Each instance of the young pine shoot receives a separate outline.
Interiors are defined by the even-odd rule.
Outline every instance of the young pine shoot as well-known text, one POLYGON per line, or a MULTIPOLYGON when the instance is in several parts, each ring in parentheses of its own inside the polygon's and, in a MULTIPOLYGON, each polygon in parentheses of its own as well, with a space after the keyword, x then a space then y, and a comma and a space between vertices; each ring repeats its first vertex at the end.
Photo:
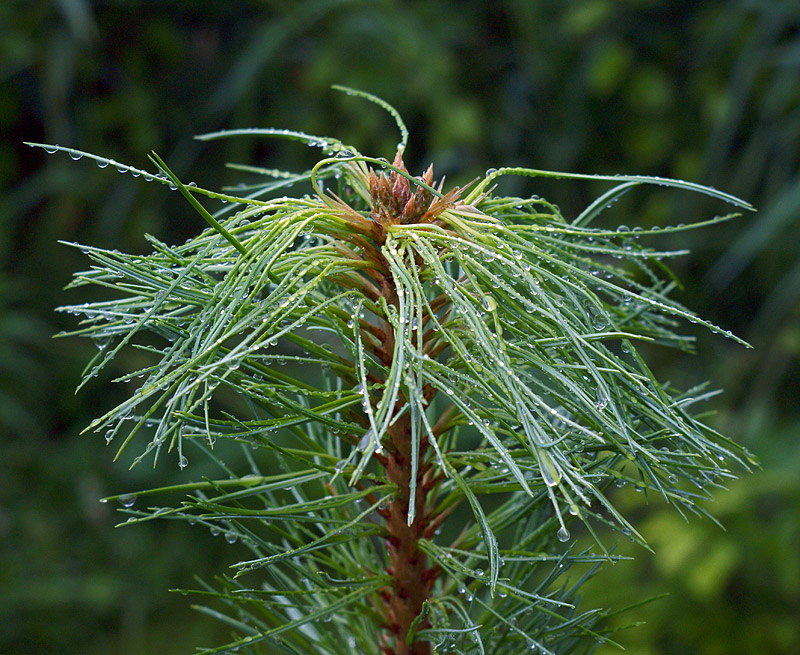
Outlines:
POLYGON ((73 335, 92 338, 101 349, 86 370, 82 387, 124 350, 136 349, 143 367, 118 377, 134 389, 128 398, 89 425, 136 463, 167 456, 181 467, 202 456, 217 474, 118 498, 132 523, 157 518, 189 521, 239 544, 242 559, 199 594, 214 606, 200 608, 232 627, 233 641, 202 653, 372 654, 377 655, 583 653, 608 638, 603 612, 578 606, 578 590, 599 563, 614 560, 594 531, 608 525, 638 542, 645 541, 608 498, 614 485, 628 483, 661 496, 682 513, 706 513, 698 503, 730 476, 729 465, 748 466, 752 458, 697 417, 698 404, 713 394, 702 386, 684 392, 657 381, 639 351, 644 343, 690 351, 694 340, 679 331, 689 322, 722 332, 671 298, 677 284, 663 260, 686 252, 651 248, 658 235, 726 221, 731 214, 686 227, 597 229, 591 223, 620 197, 640 185, 655 184, 703 193, 747 210, 750 205, 727 194, 695 184, 653 177, 576 175, 503 167, 463 188, 447 186, 430 167, 418 178, 407 172, 402 157, 409 134, 395 110, 369 94, 348 90, 388 109, 402 136, 393 162, 364 155, 335 139, 276 129, 231 130, 199 137, 281 137, 320 147, 324 158, 301 174, 237 165, 257 182, 218 192, 183 184, 154 153, 152 173, 67 147, 41 145, 167 185, 181 192, 211 227, 183 245, 172 246, 148 236, 153 252, 140 256, 80 245, 93 264, 69 285, 104 287, 109 299, 59 308, 83 316, 73 335), (544 199, 496 196, 495 180, 508 175, 609 181, 610 189, 573 219, 544 199), (589 535, 581 547, 572 535, 579 523, 589 535), (280 195, 305 182, 307 196, 280 195), (226 202, 212 214, 206 206, 226 202))

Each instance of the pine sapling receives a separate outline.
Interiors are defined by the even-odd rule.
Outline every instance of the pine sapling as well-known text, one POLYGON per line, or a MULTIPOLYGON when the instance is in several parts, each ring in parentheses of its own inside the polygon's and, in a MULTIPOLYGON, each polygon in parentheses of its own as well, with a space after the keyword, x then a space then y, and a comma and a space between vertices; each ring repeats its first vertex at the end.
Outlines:
POLYGON ((467 653, 583 653, 607 637, 603 611, 580 608, 577 593, 597 565, 615 559, 594 530, 606 525, 641 543, 645 540, 609 500, 610 486, 628 483, 660 495, 682 512, 705 513, 699 502, 729 476, 729 464, 747 467, 753 458, 699 419, 696 406, 712 394, 702 385, 684 392, 657 381, 641 354, 647 344, 690 351, 694 338, 678 331, 687 321, 722 332, 669 297, 678 285, 663 261, 684 252, 659 250, 657 236, 726 221, 733 213, 687 227, 603 229, 592 222, 626 192, 650 183, 699 192, 747 210, 750 205, 726 193, 686 182, 652 177, 572 175, 521 168, 498 168, 465 187, 448 187, 430 168, 415 178, 402 161, 409 134, 396 111, 370 94, 349 90, 388 109, 402 131, 393 162, 364 155, 336 139, 277 129, 232 130, 199 137, 280 137, 322 148, 323 156, 312 169, 298 174, 238 165, 254 182, 233 191, 217 192, 182 183, 155 153, 149 172, 74 149, 46 146, 178 189, 211 227, 183 245, 170 246, 151 236, 152 253, 140 256, 80 245, 93 264, 70 287, 100 286, 109 292, 105 300, 60 308, 84 317, 73 334, 94 339, 101 348, 87 369, 81 388, 122 353, 136 348, 143 367, 118 376, 136 390, 86 428, 104 433, 119 455, 134 450, 132 464, 169 455, 182 468, 199 456, 219 472, 193 478, 191 465, 174 486, 118 497, 131 523, 154 519, 186 520, 238 544, 240 560, 200 594, 235 633, 229 644, 200 652, 417 655, 467 653), (607 181, 611 188, 574 218, 543 198, 498 196, 495 181, 508 175, 607 181), (584 526, 586 540, 572 537, 576 523, 584 526), (306 195, 284 195, 305 184, 306 195), (226 202, 210 214, 210 202, 226 202))

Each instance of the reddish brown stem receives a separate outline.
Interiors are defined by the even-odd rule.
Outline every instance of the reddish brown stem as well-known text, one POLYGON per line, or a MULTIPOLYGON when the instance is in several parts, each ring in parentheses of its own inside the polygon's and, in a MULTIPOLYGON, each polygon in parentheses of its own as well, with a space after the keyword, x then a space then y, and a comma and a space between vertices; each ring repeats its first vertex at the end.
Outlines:
MULTIPOLYGON (((426 490, 424 483, 429 467, 425 462, 427 440, 420 440, 414 504, 415 520, 408 526, 412 472, 412 430, 410 412, 406 412, 389 426, 384 440, 385 454, 383 464, 389 481, 396 485, 397 491, 384 516, 386 523, 389 565, 388 570, 392 580, 388 595, 384 600, 384 611, 394 643, 393 651, 384 644, 384 651, 393 655, 430 655, 432 651, 431 642, 419 640, 406 644, 411 625, 422 610, 424 601, 429 597, 435 576, 434 570, 428 567, 427 556, 419 547, 419 541, 423 538, 428 521, 426 513, 426 490)), ((381 360, 387 367, 391 366, 395 339, 391 324, 387 320, 384 329, 385 337, 382 344, 381 360)), ((388 304, 397 304, 396 290, 390 280, 384 279, 382 292, 388 304)), ((431 626, 424 619, 416 627, 417 631, 431 626)), ((404 405, 400 397, 398 407, 404 405)))
MULTIPOLYGON (((425 458, 430 445, 425 435, 412 445, 411 411, 393 416, 382 440, 383 455, 374 457, 384 468, 388 479, 397 489, 391 502, 379 512, 386 522, 388 565, 391 583, 379 593, 388 630, 380 637, 379 646, 383 655, 430 655, 433 647, 429 641, 415 639, 411 634, 411 625, 420 615, 432 589, 434 579, 440 572, 436 566, 428 567, 427 555, 419 546, 432 520, 437 525, 445 519, 445 511, 437 517, 427 516, 428 494, 435 491, 431 484, 438 479, 425 458), (412 483, 415 488, 414 507, 410 508, 412 483), (417 472, 412 472, 412 457, 417 457, 417 472), (408 525, 409 509, 413 509, 414 521, 408 525), (411 451, 416 446, 420 452, 411 451)), ((399 151, 391 174, 376 175, 371 169, 368 181, 370 196, 370 231, 363 234, 365 243, 359 243, 363 254, 374 266, 363 270, 363 275, 369 278, 374 288, 365 287, 373 294, 370 299, 374 300, 375 290, 379 290, 380 297, 390 306, 398 306, 397 290, 387 262, 379 249, 385 243, 390 226, 415 222, 436 222, 436 217, 458 200, 461 191, 457 188, 440 198, 433 199, 431 193, 422 189, 413 190, 405 176, 398 174, 398 170, 406 172, 399 151)), ((364 347, 373 347, 372 351, 387 369, 392 368, 396 334, 391 323, 386 316, 376 332, 361 324, 362 334, 371 333, 376 341, 362 340, 364 347)), ((425 401, 430 402, 437 390, 432 386, 426 385, 421 391, 425 401)), ((331 203, 349 217, 348 208, 336 197, 331 203)), ((430 627, 430 623, 422 618, 414 628, 418 631, 430 627)), ((447 296, 434 301, 434 312, 447 303, 447 296)), ((429 331, 424 333, 425 319, 418 328, 423 334, 423 341, 433 338, 429 331)), ((432 185, 432 168, 422 176, 426 185, 432 185)), ((422 268, 423 262, 416 256, 412 264, 422 268)), ((403 408, 406 399, 399 397, 396 407, 403 408)), ((421 351, 428 353, 431 343, 424 343, 421 351)), ((433 357, 446 346, 442 346, 430 353, 433 357)))
MULTIPOLYGON (((388 570, 392 578, 391 594, 386 605, 386 615, 395 638, 394 655, 430 655, 432 645, 426 641, 415 641, 409 645, 405 643, 412 623, 422 610, 423 603, 429 596, 433 581, 425 553, 419 549, 419 541, 424 535, 427 518, 425 512, 425 491, 422 483, 427 467, 421 464, 416 476, 417 489, 414 502, 416 515, 411 527, 407 521, 410 504, 411 460, 411 427, 407 412, 389 428, 388 434, 391 444, 385 467, 388 479, 397 486, 398 491, 388 508, 386 524, 388 534, 389 566, 388 570)), ((428 627, 423 621, 416 629, 428 627)), ((419 453, 422 462, 424 453, 419 453)))

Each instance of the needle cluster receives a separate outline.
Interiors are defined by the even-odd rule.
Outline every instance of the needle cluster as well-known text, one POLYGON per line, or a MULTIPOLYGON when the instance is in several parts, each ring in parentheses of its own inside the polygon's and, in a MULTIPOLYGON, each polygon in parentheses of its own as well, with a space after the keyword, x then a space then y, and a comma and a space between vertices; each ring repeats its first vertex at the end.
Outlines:
MULTIPOLYGON (((171 246, 151 237, 152 253, 142 256, 83 246, 93 265, 75 276, 72 287, 98 286, 108 290, 109 299, 61 308, 83 318, 75 334, 96 340, 100 350, 86 370, 85 383, 130 351, 142 365, 117 377, 132 386, 131 396, 89 425, 136 462, 172 454, 181 468, 201 457, 219 472, 121 499, 130 522, 183 519, 237 543, 238 561, 201 595, 218 606, 204 611, 228 623, 236 633, 232 643, 202 652, 407 655, 589 652, 604 635, 602 611, 578 608, 578 590, 593 568, 614 558, 594 533, 601 524, 643 543, 641 535, 614 506, 610 487, 628 484, 661 496, 682 512, 705 513, 700 502, 750 456, 703 422, 696 406, 714 393, 702 386, 683 391, 658 381, 640 353, 643 343, 691 351, 694 339, 679 330, 689 321, 721 333, 670 297, 677 285, 664 261, 680 252, 658 249, 658 235, 688 227, 646 230, 593 228, 592 223, 618 198, 640 185, 657 184, 698 191, 747 209, 746 203, 714 189, 664 178, 580 176, 517 168, 498 169, 464 189, 434 186, 432 167, 415 179, 402 162, 408 132, 392 108, 403 137, 394 163, 361 154, 335 139, 282 130, 239 130, 200 137, 275 136, 322 147, 324 155, 312 170, 295 174, 241 166, 258 180, 244 191, 213 191, 183 184, 156 155, 156 173, 113 162, 119 171, 147 176, 181 191, 211 227, 183 245, 171 246), (544 198, 497 196, 494 182, 504 175, 608 180, 611 188, 576 217, 568 218, 544 198), (295 197, 280 194, 305 181, 310 193, 295 197), (589 541, 573 538, 575 523, 584 525, 589 541), (226 200, 213 215, 200 201, 226 200)), ((103 157, 58 147, 101 162, 103 157)))

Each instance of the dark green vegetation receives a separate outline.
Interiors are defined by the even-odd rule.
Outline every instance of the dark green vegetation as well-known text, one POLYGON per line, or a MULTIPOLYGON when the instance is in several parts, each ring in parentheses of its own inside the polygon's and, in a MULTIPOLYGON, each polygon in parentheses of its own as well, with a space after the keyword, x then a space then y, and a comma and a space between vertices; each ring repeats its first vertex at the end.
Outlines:
MULTIPOLYGON (((565 10, 558 4, 510 3, 486 16, 482 3, 412 3, 402 12, 388 3, 306 3, 177 12, 131 3, 91 11, 85 3, 2 3, 1 183, 3 187, 2 381, 0 391, 6 464, 2 470, 3 648, 10 651, 145 652, 212 642, 208 621, 191 621, 182 611, 187 599, 165 595, 164 588, 193 586, 191 576, 240 559, 238 548, 170 522, 109 531, 113 516, 93 499, 114 492, 188 479, 190 470, 136 468, 125 482, 91 439, 76 439, 77 432, 124 393, 99 380, 77 397, 71 388, 89 351, 48 337, 74 320, 53 317, 57 287, 82 265, 80 254, 55 245, 57 238, 146 253, 145 231, 171 244, 199 232, 190 208, 159 187, 24 148, 22 140, 68 144, 123 161, 144 163, 144 154, 154 147, 184 179, 206 185, 228 159, 303 170, 313 159, 284 144, 232 141, 203 151, 203 167, 195 164, 202 145, 182 137, 227 126, 279 125, 339 136, 364 152, 390 154, 396 141, 381 113, 347 101, 331 104, 330 83, 339 82, 368 89, 390 100, 411 123, 410 170, 434 160, 440 173, 464 172, 459 185, 501 163, 607 173, 638 171, 691 179, 734 191, 760 208, 760 213, 707 230, 677 234, 694 255, 671 263, 687 286, 680 300, 754 343, 754 352, 699 333, 698 357, 686 359, 656 348, 647 354, 654 369, 684 388, 711 377, 727 390, 712 402, 719 415, 706 419, 760 455, 765 471, 737 482, 712 507, 729 532, 694 519, 688 531, 655 501, 640 528, 657 553, 610 569, 601 591, 614 590, 616 607, 670 589, 675 595, 636 611, 649 624, 619 637, 642 652, 758 652, 790 652, 798 636, 798 466, 796 389, 798 382, 798 139, 797 42, 798 10, 790 3, 714 2, 663 10, 656 3, 586 1, 565 10), (647 576, 651 564, 662 577, 647 576)), ((719 211, 698 195, 628 193, 615 211, 634 227, 688 223, 719 211)), ((600 191, 592 185, 504 180, 503 194, 541 195, 557 202, 565 216, 573 217, 600 191)))

